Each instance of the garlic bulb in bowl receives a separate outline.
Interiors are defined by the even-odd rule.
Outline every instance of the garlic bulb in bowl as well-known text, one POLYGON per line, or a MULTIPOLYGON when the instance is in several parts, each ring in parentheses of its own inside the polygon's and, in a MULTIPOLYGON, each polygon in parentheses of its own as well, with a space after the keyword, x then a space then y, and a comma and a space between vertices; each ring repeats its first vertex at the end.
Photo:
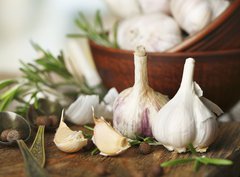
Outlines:
POLYGON ((215 139, 217 135, 218 129, 218 124, 214 113, 218 114, 222 113, 221 109, 216 105, 210 101, 205 98, 201 99, 203 93, 201 89, 197 83, 193 82, 193 76, 195 60, 189 57, 185 62, 183 75, 181 85, 178 91, 174 97, 160 110, 156 116, 153 126, 153 134, 156 139, 166 147, 169 151, 175 150, 178 152, 185 152, 188 145, 192 143, 196 150, 200 152, 204 152, 207 150, 208 146, 212 144, 215 139))
POLYGON ((170 8, 173 16, 174 18, 178 23, 181 27, 183 29, 189 34, 192 35, 196 33, 202 29, 210 22, 211 22, 212 16, 212 10, 210 4, 208 0, 171 0, 170 4, 170 8))
MULTIPOLYGON (((178 25, 173 18, 164 14, 149 14, 145 15, 141 15, 126 19, 120 22, 118 26, 117 33, 117 38, 118 44, 121 49, 133 50, 139 45, 144 45, 148 52, 154 52, 159 51, 157 52, 165 51, 182 42, 181 30, 178 25)), ((110 36, 112 36, 113 32, 110 32, 110 36)))
POLYGON ((123 91, 119 95, 114 101, 113 110, 113 124, 115 129, 125 136, 130 138, 134 138, 138 135, 148 136, 152 136, 152 122, 155 115, 168 100, 168 97, 160 93, 156 92, 148 85, 147 70, 147 58, 145 48, 142 46, 138 46, 135 51, 134 55, 135 73, 135 81, 134 86, 123 91))

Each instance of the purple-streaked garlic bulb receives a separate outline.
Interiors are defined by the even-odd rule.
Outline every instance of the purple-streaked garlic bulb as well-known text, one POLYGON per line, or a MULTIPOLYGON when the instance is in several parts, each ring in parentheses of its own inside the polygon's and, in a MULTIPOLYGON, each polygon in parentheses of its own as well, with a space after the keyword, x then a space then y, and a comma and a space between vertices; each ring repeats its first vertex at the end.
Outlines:
POLYGON ((135 82, 133 87, 127 89, 121 92, 114 102, 113 109, 113 125, 115 129, 125 136, 130 138, 134 138, 138 135, 145 136, 152 136, 152 123, 156 113, 162 108, 162 106, 168 102, 168 97, 160 93, 156 92, 148 85, 147 68, 147 57, 145 49, 143 46, 138 46, 135 51, 134 55, 135 73, 135 82))

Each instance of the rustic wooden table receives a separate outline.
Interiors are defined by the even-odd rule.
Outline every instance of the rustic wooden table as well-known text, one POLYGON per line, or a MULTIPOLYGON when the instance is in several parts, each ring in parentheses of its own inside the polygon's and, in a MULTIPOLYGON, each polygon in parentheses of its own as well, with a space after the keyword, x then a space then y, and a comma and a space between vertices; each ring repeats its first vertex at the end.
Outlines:
MULTIPOLYGON (((161 146, 153 147, 153 151, 147 155, 143 155, 139 153, 138 148, 131 148, 121 155, 114 157, 105 157, 98 155, 91 156, 89 152, 79 152, 71 154, 67 154, 62 152, 57 149, 53 142, 54 132, 48 132, 45 134, 46 146, 46 166, 45 166, 51 177, 93 177, 97 176, 96 167, 100 164, 104 164, 109 172, 108 176, 125 177, 137 176, 139 171, 148 174, 153 165, 159 164, 164 161, 179 158, 185 158, 189 156, 189 153, 182 154, 180 155, 174 152, 170 152, 161 146)), ((198 172, 193 172, 192 164, 186 165, 182 165, 177 167, 167 168, 164 171, 164 177, 232 177, 240 177, 240 152, 239 148, 240 144, 240 123, 232 122, 230 123, 224 123, 220 124, 220 133, 218 138, 215 142, 204 155, 209 157, 224 158, 228 158, 234 161, 234 165, 222 167, 208 166, 202 166, 198 172)), ((17 146, 11 147, 0 146, 0 177, 20 177, 25 176, 24 169, 23 159, 17 146)), ((31 145, 31 142, 27 143, 31 145)))

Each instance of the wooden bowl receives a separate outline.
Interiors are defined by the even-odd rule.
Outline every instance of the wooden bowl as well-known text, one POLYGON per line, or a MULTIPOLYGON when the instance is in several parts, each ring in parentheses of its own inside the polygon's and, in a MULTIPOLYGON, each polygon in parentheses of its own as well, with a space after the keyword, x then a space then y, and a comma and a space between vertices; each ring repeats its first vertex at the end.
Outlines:
MULTIPOLYGON (((235 49, 237 50, 222 51, 185 53, 148 53, 148 69, 149 83, 154 89, 170 96, 170 97, 174 96, 180 85, 184 63, 186 58, 191 57, 195 58, 196 62, 194 80, 200 85, 204 92, 204 96, 210 99, 219 105, 225 110, 229 109, 232 106, 240 99, 240 49, 235 49)), ((123 50, 104 47, 91 42, 90 41, 90 46, 97 69, 103 81, 103 83, 107 88, 116 87, 120 91, 133 85, 134 73, 133 52, 123 50)))
POLYGON ((240 47, 240 19, 239 21, 240 15, 240 0, 233 0, 230 6, 218 17, 210 24, 198 33, 185 39, 182 43, 174 47, 167 52, 179 52, 186 51, 190 52, 199 51, 207 51, 220 50, 235 49, 239 49, 240 47))

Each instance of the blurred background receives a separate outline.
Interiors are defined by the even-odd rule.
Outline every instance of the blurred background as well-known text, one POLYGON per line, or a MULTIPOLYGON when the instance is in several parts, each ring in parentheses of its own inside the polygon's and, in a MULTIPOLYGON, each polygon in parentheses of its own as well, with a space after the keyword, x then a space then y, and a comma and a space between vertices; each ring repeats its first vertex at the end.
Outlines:
POLYGON ((101 9, 101 14, 107 18, 109 16, 105 5, 101 0, 53 0, 49 1, 45 0, 1 0, 0 3, 0 77, 2 78, 6 76, 19 74, 19 59, 26 61, 31 61, 36 57, 36 53, 31 46, 30 41, 33 41, 41 46, 45 49, 50 50, 53 54, 57 55, 59 51, 65 48, 66 34, 79 31, 74 23, 74 20, 80 10, 90 17, 94 15, 97 9, 101 9))

